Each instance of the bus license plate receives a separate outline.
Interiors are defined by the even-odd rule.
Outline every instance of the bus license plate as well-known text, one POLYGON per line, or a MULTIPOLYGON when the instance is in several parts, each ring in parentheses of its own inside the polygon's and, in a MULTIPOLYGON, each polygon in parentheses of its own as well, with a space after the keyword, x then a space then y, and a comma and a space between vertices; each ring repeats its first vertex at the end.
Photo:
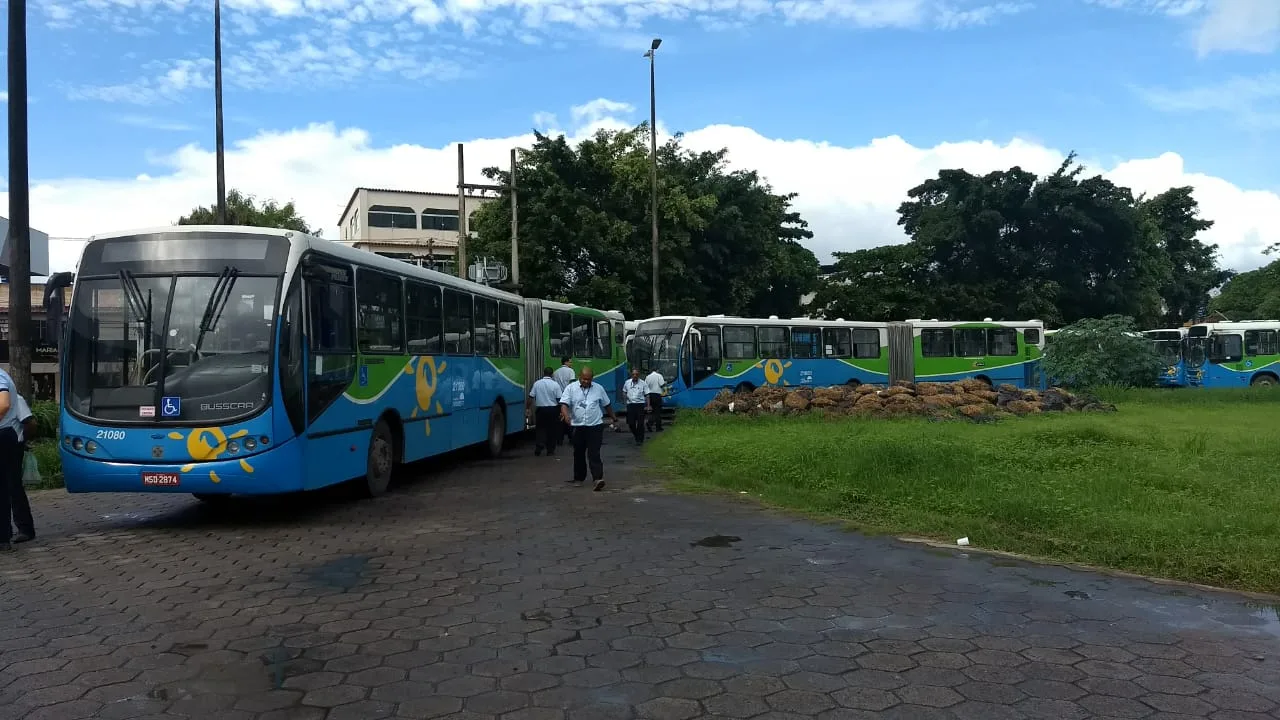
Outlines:
POLYGON ((177 473, 165 472, 142 472, 141 477, 143 486, 164 487, 175 487, 180 485, 180 475, 177 473))

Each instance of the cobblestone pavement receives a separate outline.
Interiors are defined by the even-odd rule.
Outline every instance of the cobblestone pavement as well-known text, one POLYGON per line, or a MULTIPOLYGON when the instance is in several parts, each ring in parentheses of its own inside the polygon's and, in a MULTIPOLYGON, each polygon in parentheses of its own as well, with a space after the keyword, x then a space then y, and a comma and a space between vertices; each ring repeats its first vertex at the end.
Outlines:
POLYGON ((41 541, 0 559, 0 719, 152 718, 281 719, 472 718, 502 716, 506 720, 789 718, 1184 718, 1239 720, 1276 716, 1280 682, 1275 611, 1240 598, 914 547, 774 515, 732 500, 664 495, 620 434, 605 444, 611 488, 602 494, 564 484, 569 459, 532 458, 526 445, 497 461, 446 461, 376 502, 323 498, 247 502, 218 512, 184 497, 37 495, 41 541))

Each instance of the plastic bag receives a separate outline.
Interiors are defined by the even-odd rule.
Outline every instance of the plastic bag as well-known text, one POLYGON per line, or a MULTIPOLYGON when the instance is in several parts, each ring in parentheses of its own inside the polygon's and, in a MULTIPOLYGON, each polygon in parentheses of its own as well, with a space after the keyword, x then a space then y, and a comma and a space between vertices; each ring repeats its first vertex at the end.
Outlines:
POLYGON ((30 487, 39 486, 42 482, 42 478, 39 469, 38 461, 33 453, 27 452, 24 458, 22 480, 24 486, 30 487))

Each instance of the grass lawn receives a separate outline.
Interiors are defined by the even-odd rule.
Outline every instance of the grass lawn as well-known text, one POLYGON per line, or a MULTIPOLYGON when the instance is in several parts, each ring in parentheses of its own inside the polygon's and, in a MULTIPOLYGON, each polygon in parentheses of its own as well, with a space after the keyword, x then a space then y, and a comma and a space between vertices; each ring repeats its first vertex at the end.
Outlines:
POLYGON ((967 535, 973 545, 1239 589, 1280 593, 1280 390, 1209 391, 1186 389, 1116 392, 1106 398, 1120 406, 1117 414, 1047 414, 986 424, 900 420, 825 419, 811 416, 754 419, 687 413, 649 448, 653 458, 675 475, 677 488, 688 491, 746 491, 772 505, 843 520, 860 531, 931 537, 952 542, 967 535))

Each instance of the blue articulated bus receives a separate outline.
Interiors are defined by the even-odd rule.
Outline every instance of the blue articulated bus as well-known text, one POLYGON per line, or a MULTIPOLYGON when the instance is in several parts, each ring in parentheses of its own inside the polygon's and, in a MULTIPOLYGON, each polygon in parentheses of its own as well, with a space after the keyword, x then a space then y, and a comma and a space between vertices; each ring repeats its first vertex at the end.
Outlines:
POLYGON ((562 315, 589 358, 620 366, 623 361, 623 316, 568 306, 547 310, 543 303, 293 231, 225 226, 179 226, 94 237, 85 247, 75 283, 62 370, 61 451, 66 488, 71 492, 183 492, 208 500, 236 494, 271 494, 308 490, 358 478, 369 495, 385 492, 397 465, 477 444, 499 454, 508 435, 525 430, 525 396, 547 361, 545 319, 562 315))
POLYGON ((765 386, 800 386, 823 387, 900 381, 943 382, 976 379, 991 385, 1012 384, 1022 388, 1040 386, 1040 366, 1044 340, 1041 321, 984 321, 978 322, 923 320, 889 323, 834 320, 676 316, 639 321, 627 351, 631 365, 661 371, 666 381, 664 391, 669 407, 702 407, 723 390, 748 391, 765 386))

